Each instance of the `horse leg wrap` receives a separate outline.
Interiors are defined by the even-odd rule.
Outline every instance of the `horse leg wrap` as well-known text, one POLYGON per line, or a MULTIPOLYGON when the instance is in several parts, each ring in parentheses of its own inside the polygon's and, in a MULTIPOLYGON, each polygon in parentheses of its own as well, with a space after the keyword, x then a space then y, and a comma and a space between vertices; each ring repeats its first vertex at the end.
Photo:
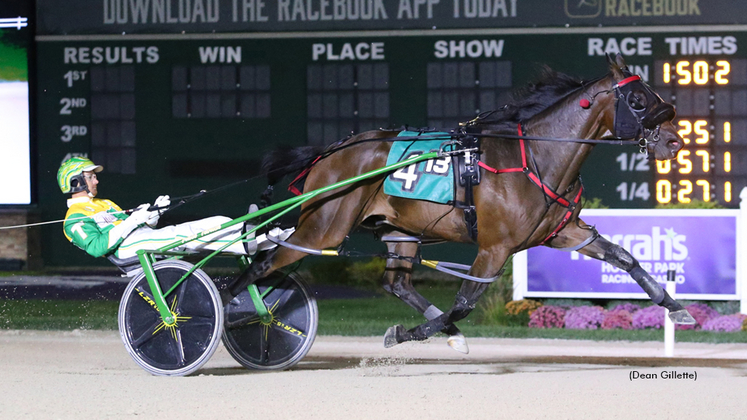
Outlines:
POLYGON ((459 291, 455 298, 455 302, 454 306, 451 311, 451 315, 449 318, 449 322, 455 322, 460 320, 466 317, 471 311, 475 309, 477 303, 477 299, 469 299, 463 295, 459 291))
POLYGON ((648 274, 648 273, 639 266, 637 266, 628 272, 631 276, 649 296, 654 303, 661 305, 662 303, 668 295, 664 289, 652 278, 648 274))
POLYGON ((442 311, 433 305, 430 305, 423 314, 424 315, 426 319, 431 320, 443 314, 443 311, 442 311))
POLYGON ((477 300, 467 298, 460 293, 457 293, 454 306, 449 312, 440 314, 426 322, 410 330, 406 330, 400 325, 395 326, 388 329, 385 335, 385 346, 390 347, 396 344, 408 341, 422 341, 427 339, 439 332, 444 332, 450 335, 458 334, 460 332, 453 323, 465 317, 475 308, 477 300))
POLYGON ((623 248, 617 245, 612 245, 605 253, 603 260, 614 266, 622 269, 628 272, 631 276, 648 295, 654 303, 659 304, 665 299, 666 293, 662 287, 644 270, 640 266, 637 260, 623 248))
POLYGON ((607 249, 604 255, 604 261, 614 266, 622 269, 630 273, 630 271, 640 264, 623 248, 618 245, 613 244, 609 249, 607 249))
POLYGON ((260 278, 262 278, 271 267, 272 263, 272 258, 278 249, 273 249, 263 253, 251 264, 249 268, 245 271, 229 286, 229 290, 232 297, 236 296, 246 289, 248 285, 260 278))
POLYGON ((421 341, 425 340, 446 328, 446 322, 449 316, 448 313, 444 313, 414 328, 407 331, 400 337, 404 340, 398 342, 417 340, 415 341, 421 341))
POLYGON ((676 301, 644 270, 636 262, 635 267, 628 271, 628 272, 651 298, 653 302, 669 310, 669 318, 674 322, 678 324, 693 325, 696 321, 682 305, 676 301))

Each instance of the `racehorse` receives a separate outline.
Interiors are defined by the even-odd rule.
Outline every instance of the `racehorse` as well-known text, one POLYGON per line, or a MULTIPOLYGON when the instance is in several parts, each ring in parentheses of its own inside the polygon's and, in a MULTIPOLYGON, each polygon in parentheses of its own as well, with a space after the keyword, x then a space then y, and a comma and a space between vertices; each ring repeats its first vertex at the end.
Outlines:
MULTIPOLYGON (((672 122, 675 116, 674 107, 664 101, 626 67, 622 56, 608 57, 609 74, 586 82, 549 70, 544 79, 526 88, 522 97, 495 112, 479 116, 467 124, 470 134, 483 138, 480 143, 482 179, 473 191, 478 237, 471 236, 464 220, 464 210, 447 205, 386 195, 383 191, 384 174, 318 196, 303 204, 296 231, 287 242, 293 245, 315 249, 338 247, 352 229, 360 225, 374 227, 388 234, 417 236, 425 241, 475 242, 479 248, 468 275, 485 280, 499 275, 508 257, 516 252, 540 245, 556 248, 577 250, 582 254, 604 261, 629 273, 654 302, 668 309, 674 323, 695 323, 694 318, 645 271, 628 251, 604 238, 579 218, 582 185, 578 173, 598 140, 616 138, 620 144, 637 142, 643 151, 658 160, 673 160, 684 143, 672 122), (565 142, 549 141, 553 139, 577 139, 565 142), (504 173, 501 168, 519 168, 504 173)), ((299 169, 298 163, 319 157, 307 173, 303 191, 311 191, 384 166, 396 131, 377 130, 361 133, 323 150, 308 147, 276 152, 264 164, 268 172, 285 169, 289 172, 299 169)), ((464 280, 451 308, 444 312, 433 306, 412 287, 409 274, 411 259, 390 259, 385 274, 385 288, 426 316, 427 322, 409 330, 397 325, 385 333, 385 346, 412 340, 424 340, 440 331, 452 336, 449 345, 466 353, 466 343, 454 323, 466 317, 474 308, 488 284, 482 281, 464 280)), ((235 296, 250 283, 308 255, 297 248, 279 247, 258 256, 230 289, 235 296)), ((389 250, 402 255, 414 255, 418 243, 388 243, 389 250)), ((458 190, 457 199, 464 199, 464 190, 458 190)))

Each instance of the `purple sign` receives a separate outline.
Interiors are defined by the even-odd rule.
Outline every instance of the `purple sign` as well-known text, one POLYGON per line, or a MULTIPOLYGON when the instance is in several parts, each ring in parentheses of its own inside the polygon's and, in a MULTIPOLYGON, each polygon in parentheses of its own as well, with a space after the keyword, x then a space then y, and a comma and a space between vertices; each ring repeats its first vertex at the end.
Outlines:
MULTIPOLYGON (((610 211, 610 215, 590 215, 586 212, 581 216, 585 222, 596 227, 602 236, 626 249, 640 262, 641 266, 661 284, 665 285, 667 270, 676 270, 677 295, 681 297, 702 298, 706 295, 736 295, 736 217, 715 216, 643 215, 633 211, 610 211)), ((626 294, 643 293, 641 289, 627 273, 604 262, 586 257, 576 252, 569 253, 542 247, 529 249, 527 256, 527 295, 546 296, 555 294, 578 293, 589 297, 593 294, 626 294)))

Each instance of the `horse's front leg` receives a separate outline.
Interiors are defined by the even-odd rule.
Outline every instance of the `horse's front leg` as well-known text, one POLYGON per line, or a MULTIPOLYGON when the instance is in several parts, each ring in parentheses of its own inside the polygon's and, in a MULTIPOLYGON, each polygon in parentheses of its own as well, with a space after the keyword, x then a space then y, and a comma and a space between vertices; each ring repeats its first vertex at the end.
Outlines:
MULTIPOLYGON (((389 328, 385 336, 385 346, 390 347, 399 343, 416 340, 420 341, 425 340, 439 332, 450 327, 456 322, 468 316, 476 306, 481 295, 490 284, 466 280, 464 280, 460 289, 455 298, 455 302, 450 310, 410 330, 406 330, 400 325, 389 328)), ((483 278, 493 277, 500 273, 505 262, 508 257, 508 251, 502 248, 489 250, 480 249, 469 273, 472 276, 483 278)))
MULTIPOLYGON (((654 303, 664 307, 670 311, 669 316, 674 323, 681 324, 695 324, 695 320, 682 305, 673 299, 660 284, 647 273, 630 253, 620 246, 609 241, 600 235, 589 244, 582 248, 578 252, 596 259, 604 261, 615 267, 625 270, 639 285, 648 295, 654 303)), ((563 229, 557 237, 553 239, 550 245, 557 248, 572 247, 588 239, 594 232, 584 222, 579 219, 579 224, 570 224, 563 229)))

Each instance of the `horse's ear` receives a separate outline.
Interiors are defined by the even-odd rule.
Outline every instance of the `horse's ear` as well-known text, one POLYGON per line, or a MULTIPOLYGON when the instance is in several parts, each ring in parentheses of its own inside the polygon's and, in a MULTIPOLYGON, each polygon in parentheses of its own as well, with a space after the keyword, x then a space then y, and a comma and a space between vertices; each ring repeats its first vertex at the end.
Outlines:
POLYGON ((623 70, 628 70, 627 65, 623 57, 620 53, 617 53, 615 59, 616 63, 622 71, 623 70))
POLYGON ((623 71, 626 67, 624 60, 619 53, 613 58, 613 55, 608 53, 606 56, 610 71, 616 79, 620 80, 620 79, 624 78, 623 71))
POLYGON ((605 53, 605 56, 610 67, 615 66, 616 66, 616 63, 611 53, 605 53))

